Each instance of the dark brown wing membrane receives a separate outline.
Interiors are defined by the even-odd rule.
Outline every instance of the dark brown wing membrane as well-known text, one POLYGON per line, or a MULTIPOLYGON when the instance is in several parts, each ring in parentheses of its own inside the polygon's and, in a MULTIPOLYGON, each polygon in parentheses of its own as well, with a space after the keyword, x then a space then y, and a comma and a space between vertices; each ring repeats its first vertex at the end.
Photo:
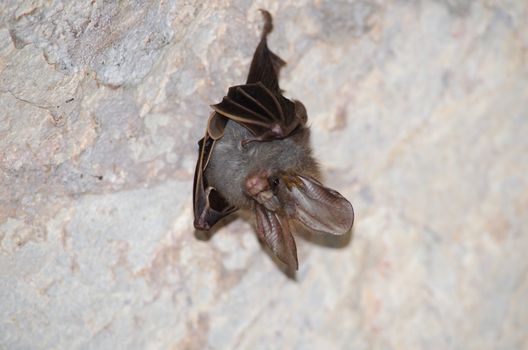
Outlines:
POLYGON ((207 134, 199 142, 199 155, 196 166, 193 187, 193 199, 194 221, 194 228, 201 230, 208 230, 217 222, 222 218, 237 210, 237 208, 229 205, 219 192, 212 187, 208 186, 204 175, 204 171, 214 146, 215 141, 207 134))
POLYGON ((282 59, 269 50, 267 44, 267 36, 272 29, 271 15, 266 11, 262 11, 265 21, 262 37, 253 57, 246 84, 232 87, 220 103, 211 106, 218 114, 234 121, 247 128, 255 137, 245 141, 267 141, 285 138, 298 128, 306 123, 306 115, 304 107, 298 102, 293 102, 282 95, 278 81, 279 70, 285 63, 282 59))
POLYGON ((230 88, 227 96, 223 99, 221 103, 211 106, 217 113, 234 121, 246 127, 255 137, 259 141, 266 141, 274 139, 278 139, 286 137, 298 127, 304 124, 303 119, 299 118, 296 112, 296 104, 280 95, 274 94, 260 82, 256 83, 236 86, 230 88))
POLYGON ((255 213, 257 221, 257 233, 260 239, 265 242, 275 255, 279 259, 291 269, 296 271, 298 268, 298 264, 296 246, 293 236, 289 228, 289 224, 287 219, 280 216, 275 212, 270 211, 260 204, 255 203, 255 213))
POLYGON ((267 36, 273 29, 272 16, 268 11, 262 10, 261 11, 265 21, 264 27, 262 33, 260 42, 255 51, 250 68, 246 84, 261 82, 273 93, 277 94, 281 94, 281 92, 278 81, 280 69, 287 63, 270 50, 267 45, 267 36))

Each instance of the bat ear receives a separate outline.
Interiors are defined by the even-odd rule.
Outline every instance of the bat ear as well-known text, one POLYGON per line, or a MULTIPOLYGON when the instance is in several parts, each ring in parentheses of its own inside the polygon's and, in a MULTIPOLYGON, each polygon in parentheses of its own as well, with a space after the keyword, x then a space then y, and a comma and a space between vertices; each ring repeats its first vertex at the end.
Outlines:
POLYGON ((275 212, 270 211, 260 204, 255 204, 255 211, 257 222, 257 232, 260 239, 265 242, 275 255, 281 261, 294 271, 298 269, 298 264, 296 246, 293 236, 289 228, 289 224, 287 218, 281 217, 275 212))
POLYGON ((289 188, 295 209, 294 217, 309 228, 316 231, 338 235, 344 234, 350 230, 353 224, 354 218, 354 212, 351 203, 336 191, 325 187, 316 180, 308 177, 297 175, 295 183, 289 188))

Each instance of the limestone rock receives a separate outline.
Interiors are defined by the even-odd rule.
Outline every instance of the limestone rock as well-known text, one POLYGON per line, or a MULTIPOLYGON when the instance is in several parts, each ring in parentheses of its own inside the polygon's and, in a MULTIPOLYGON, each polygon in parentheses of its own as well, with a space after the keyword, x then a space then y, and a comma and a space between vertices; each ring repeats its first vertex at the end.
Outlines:
POLYGON ((526 2, 425 1, 421 2, 343 1, 124 1, 8 0, 0 3, 0 333, 0 347, 12 349, 84 348, 117 349, 520 349, 528 347, 528 258, 528 27, 526 2), (257 9, 266 8, 275 15, 275 30, 270 37, 270 47, 288 62, 280 80, 288 96, 303 101, 308 110, 314 147, 328 184, 350 199, 356 210, 356 222, 349 242, 335 242, 315 234, 298 239, 300 269, 294 279, 287 277, 261 248, 251 225, 243 215, 227 221, 208 241, 199 240, 192 226, 192 181, 197 149, 212 103, 219 102, 229 86, 244 82, 262 21, 257 9))

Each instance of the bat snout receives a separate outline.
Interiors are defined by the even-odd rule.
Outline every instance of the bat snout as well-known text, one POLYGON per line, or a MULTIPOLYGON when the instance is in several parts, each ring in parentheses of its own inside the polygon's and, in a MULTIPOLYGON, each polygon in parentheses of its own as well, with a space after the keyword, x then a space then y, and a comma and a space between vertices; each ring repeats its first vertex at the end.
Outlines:
POLYGON ((277 210, 280 206, 279 201, 273 190, 273 182, 274 176, 270 177, 266 171, 261 171, 254 174, 248 176, 245 181, 245 189, 246 193, 259 203, 265 206, 269 210, 273 211, 277 210))
POLYGON ((254 174, 248 176, 245 181, 245 189, 248 194, 253 197, 257 196, 260 193, 269 189, 269 184, 267 175, 263 171, 258 173, 254 174))

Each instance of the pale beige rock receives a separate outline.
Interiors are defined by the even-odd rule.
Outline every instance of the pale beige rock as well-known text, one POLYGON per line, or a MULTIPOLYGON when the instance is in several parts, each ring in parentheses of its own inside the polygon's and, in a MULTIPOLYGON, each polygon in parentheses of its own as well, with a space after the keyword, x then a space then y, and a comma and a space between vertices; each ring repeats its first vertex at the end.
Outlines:
POLYGON ((523 349, 528 347, 528 258, 528 3, 523 1, 499 2, 442 1, 404 2, 356 1, 175 1, 129 2, 39 1, 3 1, 0 11, 0 348, 195 349, 523 349), (294 280, 285 275, 259 245, 251 225, 242 216, 226 222, 207 242, 192 229, 192 181, 198 145, 212 104, 220 100, 230 85, 243 83, 262 26, 258 8, 268 8, 276 18, 269 46, 288 62, 280 80, 288 96, 302 100, 308 109, 315 151, 322 164, 327 183, 349 198, 357 211, 352 239, 335 242, 315 235, 298 238, 300 268, 294 280))

